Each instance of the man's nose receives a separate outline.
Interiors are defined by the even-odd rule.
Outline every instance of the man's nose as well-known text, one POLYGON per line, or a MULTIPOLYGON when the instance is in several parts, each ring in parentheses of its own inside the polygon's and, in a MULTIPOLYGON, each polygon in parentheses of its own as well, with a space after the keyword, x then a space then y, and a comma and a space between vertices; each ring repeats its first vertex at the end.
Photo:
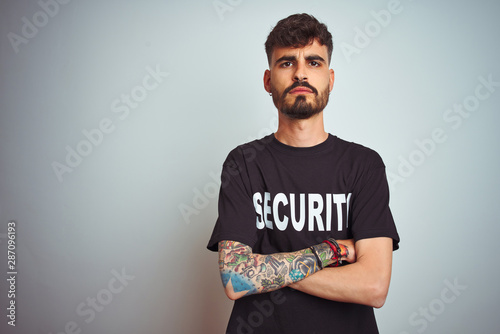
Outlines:
POLYGON ((308 78, 307 73, 306 66, 302 62, 298 62, 296 68, 296 70, 294 74, 294 81, 302 82, 303 81, 307 81, 308 78))

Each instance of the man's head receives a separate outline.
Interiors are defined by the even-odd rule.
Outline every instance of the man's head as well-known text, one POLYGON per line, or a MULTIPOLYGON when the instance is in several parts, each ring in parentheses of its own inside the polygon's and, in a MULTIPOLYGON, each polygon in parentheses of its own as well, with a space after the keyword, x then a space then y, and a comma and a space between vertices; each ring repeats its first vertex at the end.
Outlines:
POLYGON ((332 35, 328 30, 326 25, 320 22, 314 17, 308 14, 294 14, 284 19, 280 20, 270 33, 265 43, 265 48, 269 64, 270 64, 273 50, 278 47, 303 47, 311 43, 316 39, 322 45, 326 45, 328 52, 328 65, 330 62, 333 49, 332 35))
POLYGON ((266 91, 272 94, 274 104, 282 114, 291 119, 307 119, 323 111, 328 102, 329 94, 333 87, 334 73, 329 67, 332 50, 332 38, 325 25, 319 22, 313 17, 307 14, 296 14, 280 21, 270 33, 265 45, 269 63, 269 68, 264 75, 264 84, 266 91))

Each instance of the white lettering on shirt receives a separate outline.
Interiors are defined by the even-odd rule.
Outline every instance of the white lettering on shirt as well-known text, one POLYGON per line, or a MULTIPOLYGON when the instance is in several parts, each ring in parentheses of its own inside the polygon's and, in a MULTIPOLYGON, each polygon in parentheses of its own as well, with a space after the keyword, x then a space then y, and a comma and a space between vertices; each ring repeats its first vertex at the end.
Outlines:
POLYGON ((297 231, 302 231, 307 221, 308 231, 332 231, 332 222, 337 222, 333 227, 340 231, 348 227, 348 221, 349 209, 352 193, 344 194, 325 194, 311 193, 309 194, 279 193, 273 196, 268 192, 256 192, 253 196, 253 202, 256 214, 256 227, 259 229, 266 227, 273 230, 275 225, 279 231, 284 231, 290 226, 297 231), (334 204, 337 210, 332 209, 334 204))

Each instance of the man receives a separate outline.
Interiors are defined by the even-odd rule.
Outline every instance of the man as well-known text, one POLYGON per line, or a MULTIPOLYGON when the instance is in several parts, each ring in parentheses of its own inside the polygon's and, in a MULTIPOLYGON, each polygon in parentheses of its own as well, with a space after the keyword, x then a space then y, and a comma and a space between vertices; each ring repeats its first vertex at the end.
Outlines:
POLYGON ((265 44, 269 65, 264 74, 264 86, 279 111, 279 124, 276 133, 238 147, 231 152, 224 163, 219 201, 219 216, 207 249, 219 252, 219 267, 226 295, 235 302, 226 333, 378 333, 373 310, 384 305, 390 282, 393 250, 398 248, 399 239, 388 204, 389 196, 384 164, 377 153, 363 146, 344 141, 324 131, 323 110, 327 104, 334 81, 334 71, 329 68, 333 46, 331 35, 325 26, 308 14, 297 14, 281 20, 271 32, 265 44))

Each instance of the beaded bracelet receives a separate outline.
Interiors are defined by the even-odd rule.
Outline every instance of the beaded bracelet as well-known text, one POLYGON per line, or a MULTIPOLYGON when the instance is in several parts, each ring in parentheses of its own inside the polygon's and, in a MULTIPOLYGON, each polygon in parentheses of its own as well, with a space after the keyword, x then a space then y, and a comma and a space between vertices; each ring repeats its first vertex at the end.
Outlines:
MULTIPOLYGON (((335 255, 335 257, 337 260, 335 267, 342 263, 342 248, 335 239, 331 238, 328 238, 330 239, 323 241, 326 243, 330 246, 335 255)), ((349 255, 349 250, 347 246, 343 245, 344 246, 346 250, 346 254, 345 257, 348 257, 349 255)))

